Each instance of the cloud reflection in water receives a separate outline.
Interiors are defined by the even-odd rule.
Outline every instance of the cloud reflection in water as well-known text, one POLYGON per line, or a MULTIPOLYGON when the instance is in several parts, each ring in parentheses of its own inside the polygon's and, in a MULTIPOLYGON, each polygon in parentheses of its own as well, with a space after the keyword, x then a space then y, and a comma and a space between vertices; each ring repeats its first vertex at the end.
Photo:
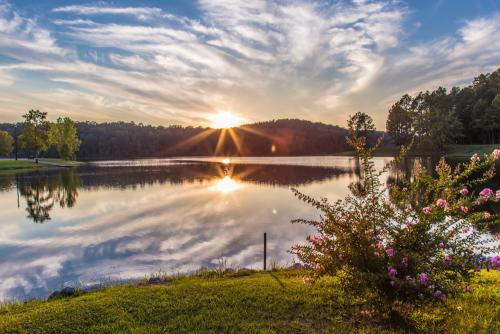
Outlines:
POLYGON ((4 208, 0 230, 0 299, 5 299, 46 296, 49 290, 58 288, 62 284, 91 284, 103 281, 136 278, 161 270, 171 273, 192 271, 204 266, 212 266, 223 256, 230 264, 240 267, 262 267, 262 233, 268 233, 268 255, 271 259, 289 263, 293 258, 287 252, 294 243, 302 242, 309 232, 308 227, 290 224, 291 219, 299 217, 316 218, 316 211, 293 197, 289 187, 293 185, 314 196, 344 197, 348 184, 356 179, 356 166, 339 168, 327 167, 240 165, 223 165, 219 163, 200 163, 153 167, 130 167, 88 168, 19 176, 0 192, 0 202, 4 208), (20 208, 9 204, 15 202, 19 188, 20 208))

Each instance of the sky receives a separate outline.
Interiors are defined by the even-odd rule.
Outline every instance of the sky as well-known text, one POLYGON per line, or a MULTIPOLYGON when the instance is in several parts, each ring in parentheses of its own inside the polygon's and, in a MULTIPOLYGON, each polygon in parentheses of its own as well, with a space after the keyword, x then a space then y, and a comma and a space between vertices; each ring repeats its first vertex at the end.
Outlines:
POLYGON ((23 113, 33 108, 48 112, 50 120, 62 116, 99 122, 132 121, 145 124, 209 126, 214 115, 223 112, 235 114, 245 123, 284 118, 299 118, 345 126, 348 116, 359 110, 373 116, 378 129, 384 130, 388 108, 405 93, 413 94, 422 90, 465 85, 480 73, 491 72, 500 66, 500 0, 344 1, 309 1, 305 0, 275 1, 252 0, 144 1, 39 1, 0 0, 0 122, 20 121, 23 113))

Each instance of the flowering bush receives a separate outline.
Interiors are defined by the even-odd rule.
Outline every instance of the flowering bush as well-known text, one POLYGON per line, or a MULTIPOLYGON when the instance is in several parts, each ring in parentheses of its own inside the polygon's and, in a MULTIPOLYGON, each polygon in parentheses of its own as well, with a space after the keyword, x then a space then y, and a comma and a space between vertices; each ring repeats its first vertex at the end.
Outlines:
MULTIPOLYGON (((469 282, 479 268, 486 255, 496 255, 499 250, 498 242, 481 232, 487 224, 500 223, 500 216, 483 210, 487 202, 500 200, 499 191, 495 192, 491 189, 482 187, 494 174, 494 161, 500 157, 498 151, 483 158, 474 155, 469 163, 463 164, 453 169, 442 159, 436 168, 437 177, 433 177, 419 167, 413 180, 403 185, 386 187, 380 182, 381 176, 401 160, 406 150, 380 171, 375 170, 372 157, 375 148, 367 148, 364 138, 355 137, 350 139, 360 158, 362 167, 360 182, 351 188, 351 194, 344 199, 331 204, 326 199, 316 200, 294 189, 294 193, 302 200, 311 204, 322 212, 319 222, 300 219, 293 221, 314 226, 317 235, 307 237, 309 244, 293 246, 292 252, 312 270, 305 283, 324 275, 336 275, 341 278, 345 288, 351 291, 368 292, 391 305, 396 301, 407 302, 442 300, 470 289, 469 282)), ((493 257, 490 264, 494 268, 500 268, 500 257, 493 257)))

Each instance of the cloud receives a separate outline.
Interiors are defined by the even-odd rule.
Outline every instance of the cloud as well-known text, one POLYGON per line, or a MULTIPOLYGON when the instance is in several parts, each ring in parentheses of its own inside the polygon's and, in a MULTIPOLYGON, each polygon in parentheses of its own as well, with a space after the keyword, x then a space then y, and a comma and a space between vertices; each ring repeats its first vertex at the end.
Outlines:
POLYGON ((100 119, 132 120, 146 123, 207 124, 211 114, 220 110, 231 110, 252 121, 289 117, 305 118, 344 125, 348 115, 360 110, 373 114, 379 126, 385 123, 387 108, 400 94, 430 87, 438 82, 454 84, 461 75, 462 82, 498 64, 500 47, 493 37, 499 33, 498 15, 465 21, 455 34, 416 44, 410 43, 405 33, 409 10, 402 2, 354 1, 325 2, 248 0, 244 2, 229 0, 199 0, 197 17, 178 16, 153 7, 68 6, 56 8, 48 15, 56 30, 50 30, 32 18, 23 17, 8 5, 0 7, 0 53, 24 65, 14 68, 4 68, 0 75, 3 85, 14 85, 25 77, 35 73, 48 83, 46 91, 23 92, 24 97, 34 96, 42 109, 52 109, 56 96, 58 109, 81 120, 101 114, 100 119), (123 14, 140 19, 132 23, 122 20, 123 14), (98 15, 108 14, 105 20, 98 15))
POLYGON ((52 12, 59 13, 71 13, 83 15, 127 15, 134 16, 141 20, 145 20, 154 16, 156 16, 162 13, 161 8, 147 7, 105 7, 93 6, 73 5, 68 6, 53 8, 52 12))

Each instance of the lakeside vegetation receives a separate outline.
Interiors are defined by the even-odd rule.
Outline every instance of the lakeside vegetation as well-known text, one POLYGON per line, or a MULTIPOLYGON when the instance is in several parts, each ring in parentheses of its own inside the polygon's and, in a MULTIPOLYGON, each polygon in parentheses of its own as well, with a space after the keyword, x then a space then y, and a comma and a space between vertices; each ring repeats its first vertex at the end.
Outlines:
POLYGON ((60 159, 40 159, 38 165, 35 161, 23 160, 0 160, 0 176, 31 172, 41 170, 54 169, 60 167, 73 167, 80 166, 86 163, 82 162, 60 159))
MULTIPOLYGON (((477 154, 480 156, 491 153, 493 150, 497 149, 500 145, 496 144, 484 145, 479 145, 448 145, 442 155, 447 158, 456 158, 469 159, 473 154, 477 154)), ((387 157, 393 157, 398 155, 400 148, 394 145, 380 146, 374 153, 374 156, 387 157)), ((423 149, 413 148, 408 151, 407 156, 413 157, 430 156, 440 156, 441 154, 423 149)), ((337 156, 355 156, 358 154, 353 149, 348 151, 342 152, 335 154, 337 156)))
POLYGON ((449 145, 462 144, 493 144, 498 143, 500 136, 500 68, 491 73, 481 74, 474 79, 471 85, 462 88, 454 87, 448 92, 443 86, 432 91, 420 92, 413 97, 406 94, 390 108, 386 125, 387 131, 393 139, 396 145, 405 145, 414 140, 416 146, 422 149, 443 152, 449 145))
POLYGON ((73 296, 59 297, 45 301, 36 300, 0 307, 0 332, 7 333, 172 333, 357 333, 401 333, 414 332, 437 333, 497 333, 499 329, 500 311, 499 307, 500 293, 497 287, 500 282, 500 271, 483 272, 474 280, 473 291, 458 298, 452 298, 423 308, 399 309, 397 314, 378 314, 377 304, 372 304, 354 294, 348 294, 341 289, 338 277, 325 277, 313 284, 303 284, 304 271, 298 270, 278 270, 270 272, 259 272, 241 270, 223 273, 207 272, 192 276, 167 277, 138 284, 120 285, 73 296))
POLYGON ((26 172, 34 171, 42 169, 47 169, 53 167, 53 166, 47 164, 41 163, 37 164, 34 162, 29 161, 13 160, 0 160, 0 176, 4 175, 8 175, 26 172))

